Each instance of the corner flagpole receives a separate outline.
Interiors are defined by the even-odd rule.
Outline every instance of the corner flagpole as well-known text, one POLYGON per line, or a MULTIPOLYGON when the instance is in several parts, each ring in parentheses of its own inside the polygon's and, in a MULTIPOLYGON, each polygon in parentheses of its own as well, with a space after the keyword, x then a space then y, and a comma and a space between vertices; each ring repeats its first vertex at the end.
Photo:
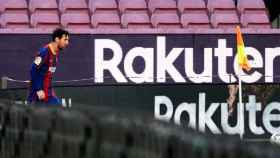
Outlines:
POLYGON ((241 122, 240 129, 240 138, 243 139, 244 131, 244 106, 242 100, 242 93, 241 74, 241 70, 244 69, 247 71, 250 71, 251 67, 249 63, 245 52, 245 48, 243 40, 241 31, 239 26, 236 26, 236 32, 237 42, 237 46, 238 64, 239 66, 238 71, 239 89, 239 104, 238 117, 239 117, 241 122))
POLYGON ((241 110, 237 110, 240 112, 238 113, 240 120, 241 124, 240 125, 240 138, 243 139, 244 131, 244 107, 242 99, 242 90, 241 75, 241 69, 239 66, 238 70, 238 74, 239 90, 239 107, 240 105, 239 109, 241 110))

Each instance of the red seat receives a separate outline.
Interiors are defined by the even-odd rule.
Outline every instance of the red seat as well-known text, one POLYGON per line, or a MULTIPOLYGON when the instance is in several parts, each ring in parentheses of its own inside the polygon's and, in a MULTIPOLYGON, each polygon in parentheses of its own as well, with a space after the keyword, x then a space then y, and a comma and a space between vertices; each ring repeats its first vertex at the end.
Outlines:
POLYGON ((7 12, 21 12, 28 13, 26 12, 27 10, 27 4, 26 0, 0 0, 0 13, 7 12))
POLYGON ((130 12, 139 13, 141 12, 148 13, 147 5, 145 0, 119 0, 119 9, 121 13, 126 13, 130 12))
POLYGON ((252 28, 271 28, 271 25, 268 17, 266 13, 260 14, 262 13, 245 13, 241 15, 240 20, 241 23, 243 27, 252 28))
POLYGON ((211 26, 210 21, 208 15, 204 12, 206 11, 196 11, 198 12, 193 11, 189 13, 187 12, 181 15, 181 22, 183 27, 186 28, 210 28, 211 26))
POLYGON ((176 1, 174 0, 150 0, 148 3, 148 8, 152 14, 161 12, 165 13, 169 12, 170 13, 176 13, 177 11, 176 1))
POLYGON ((47 0, 49 1, 43 0, 30 0, 29 3, 29 9, 31 13, 30 19, 31 25, 32 27, 43 28, 55 28, 60 26, 60 21, 59 17, 58 6, 56 0, 47 0))
POLYGON ((26 0, 0 0, 0 14, 2 13, 2 15, 0 15, 0 18, 1 27, 8 28, 26 28, 30 27, 28 11, 27 4, 26 0))
POLYGON ((120 19, 119 15, 115 13, 110 13, 111 12, 107 13, 96 13, 91 16, 91 23, 94 28, 121 28, 120 19))
POLYGON ((187 13, 189 12, 196 11, 198 10, 207 12, 207 10, 206 5, 204 0, 178 0, 178 8, 181 14, 182 12, 182 15, 185 11, 187 13))
POLYGON ((122 15, 121 16, 121 22, 123 27, 126 28, 151 28, 152 26, 148 12, 147 4, 145 0, 129 0, 131 1, 124 0, 120 0, 119 3, 119 9, 122 15))
POLYGON ((59 9, 62 14, 65 13, 70 12, 74 13, 73 12, 81 13, 82 12, 87 12, 88 10, 88 6, 86 0, 60 0, 59 3, 59 9))
POLYGON ((235 27, 240 24, 239 18, 237 12, 237 10, 235 4, 233 0, 208 0, 207 3, 207 7, 210 13, 210 21, 213 27, 216 28, 231 28, 235 27))
POLYGON ((203 28, 210 28, 210 22, 207 9, 204 0, 178 0, 178 8, 181 14, 181 23, 184 28, 196 28, 194 27, 203 28))
POLYGON ((1 27, 6 28, 29 28, 30 24, 29 23, 29 19, 28 14, 20 13, 3 13, 0 17, 0 23, 1 27))
POLYGON ((216 11, 214 10, 236 10, 236 7, 233 0, 207 0, 207 7, 211 14, 212 13, 216 11))
POLYGON ((151 22, 153 27, 158 28, 181 28, 181 26, 178 14, 177 15, 177 10, 176 1, 174 0, 149 0, 148 3, 148 8, 150 12, 151 14, 152 12, 151 18, 151 22))
POLYGON ((61 15, 61 24, 63 27, 72 28, 90 28, 91 26, 89 13, 88 6, 86 0, 60 0, 59 3, 59 9, 62 14, 61 15))
POLYGON ((117 4, 115 0, 89 0, 89 7, 91 14, 98 13, 96 12, 100 13, 102 12, 107 13, 111 12, 112 13, 116 13, 114 14, 118 13, 118 8, 117 4))
POLYGON ((151 28, 152 26, 151 22, 150 21, 149 15, 145 13, 138 13, 134 14, 123 14, 121 18, 121 22, 123 27, 126 28, 151 28))
POLYGON ((151 20, 153 27, 158 28, 181 28, 181 26, 179 18, 177 14, 169 13, 160 13, 158 14, 154 14, 151 16, 151 20))
POLYGON ((43 11, 53 12, 51 11, 56 11, 58 10, 58 6, 56 0, 29 0, 29 11, 32 13, 39 11, 39 12, 41 11, 45 12, 43 11))
POLYGON ((255 11, 259 10, 266 11, 266 8, 263 0, 238 0, 237 4, 237 8, 240 14, 241 14, 247 11, 255 11))
POLYGON ((91 27, 89 14, 81 12, 82 13, 66 13, 61 15, 61 25, 66 28, 89 28, 91 27))
POLYGON ((55 13, 50 13, 44 12, 46 13, 35 13, 31 15, 31 20, 30 18, 31 25, 32 27, 41 28, 56 28, 60 26, 60 22, 59 15, 55 13))
POLYGON ((214 28, 233 28, 237 26, 235 25, 240 25, 240 22, 236 11, 230 11, 226 12, 224 11, 218 12, 220 11, 214 11, 216 12, 212 14, 210 18, 211 23, 214 28))

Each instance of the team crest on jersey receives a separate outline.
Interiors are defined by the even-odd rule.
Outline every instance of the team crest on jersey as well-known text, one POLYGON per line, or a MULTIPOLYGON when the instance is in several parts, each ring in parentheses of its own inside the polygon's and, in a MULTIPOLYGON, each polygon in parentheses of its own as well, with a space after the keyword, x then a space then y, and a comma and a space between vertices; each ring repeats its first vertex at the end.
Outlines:
POLYGON ((54 73, 56 71, 56 67, 49 67, 49 71, 52 73, 54 73))

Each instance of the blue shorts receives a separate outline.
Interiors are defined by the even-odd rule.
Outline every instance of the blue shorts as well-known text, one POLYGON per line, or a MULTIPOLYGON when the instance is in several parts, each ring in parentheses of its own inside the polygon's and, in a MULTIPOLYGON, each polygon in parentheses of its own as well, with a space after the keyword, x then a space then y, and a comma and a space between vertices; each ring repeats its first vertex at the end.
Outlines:
POLYGON ((47 104, 56 105, 62 105, 62 103, 61 99, 57 98, 59 97, 53 96, 49 96, 47 104))
POLYGON ((29 105, 30 104, 44 104, 60 106, 62 105, 62 100, 56 96, 50 95, 48 97, 48 101, 46 102, 42 100, 39 100, 38 96, 37 96, 36 92, 33 92, 32 94, 31 92, 27 99, 29 105))

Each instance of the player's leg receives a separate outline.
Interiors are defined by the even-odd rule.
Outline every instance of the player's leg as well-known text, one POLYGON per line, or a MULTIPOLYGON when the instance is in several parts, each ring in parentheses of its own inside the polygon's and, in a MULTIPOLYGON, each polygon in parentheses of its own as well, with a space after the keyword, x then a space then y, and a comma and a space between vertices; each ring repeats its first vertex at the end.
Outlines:
POLYGON ((39 101, 38 96, 37 96, 35 91, 30 91, 27 98, 27 102, 28 104, 32 104, 38 102, 39 101))

